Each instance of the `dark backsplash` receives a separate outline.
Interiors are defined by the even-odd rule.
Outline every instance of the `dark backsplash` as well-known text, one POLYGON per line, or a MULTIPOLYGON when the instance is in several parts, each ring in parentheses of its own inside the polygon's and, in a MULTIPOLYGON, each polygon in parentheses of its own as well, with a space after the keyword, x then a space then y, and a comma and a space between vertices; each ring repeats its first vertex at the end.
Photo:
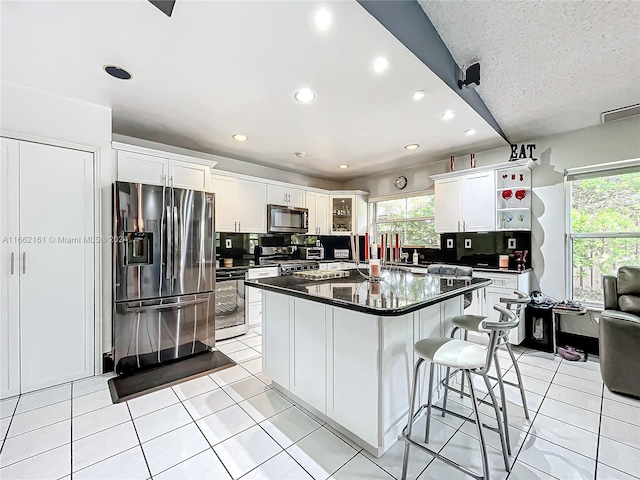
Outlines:
MULTIPOLYGON (((427 248, 416 248, 420 263, 436 262, 462 264, 473 266, 498 267, 498 255, 509 255, 509 268, 516 268, 515 251, 528 250, 525 262, 525 268, 531 267, 531 233, 522 231, 506 231, 502 232, 441 234, 441 249, 427 248), (511 243, 515 242, 515 248, 509 248, 510 238, 511 243)), ((305 243, 313 245, 318 238, 325 249, 325 259, 334 259, 334 249, 350 249, 349 236, 297 236, 289 234, 276 235, 260 234, 245 234, 220 232, 217 247, 217 256, 224 258, 245 259, 253 259, 253 246, 258 245, 279 246, 301 244, 305 243), (227 240, 231 241, 232 248, 226 248, 227 240)), ((360 235, 360 259, 364 261, 364 237, 360 235)), ((409 262, 411 262, 414 249, 410 248, 405 250, 409 255, 409 262)))

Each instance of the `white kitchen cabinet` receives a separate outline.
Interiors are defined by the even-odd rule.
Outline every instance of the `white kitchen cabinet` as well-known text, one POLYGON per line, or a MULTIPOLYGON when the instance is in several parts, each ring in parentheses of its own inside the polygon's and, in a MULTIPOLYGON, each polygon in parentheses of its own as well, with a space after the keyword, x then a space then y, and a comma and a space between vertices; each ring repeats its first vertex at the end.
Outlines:
POLYGON ((157 185, 163 185, 186 189, 193 189, 203 191, 209 190, 211 166, 198 163, 162 157, 160 151, 157 155, 117 150, 117 177, 119 181, 157 185))
POLYGON ((495 180, 493 171, 483 171, 453 178, 435 180, 435 230, 439 233, 491 231, 495 230, 495 180))
POLYGON ((306 207, 309 211, 309 222, 308 233, 311 235, 329 235, 330 233, 329 222, 329 195, 320 193, 307 191, 306 194, 306 207))
POLYGON ((358 194, 332 194, 330 198, 331 235, 348 235, 354 233, 362 235, 367 231, 367 202, 365 196, 358 194))
POLYGON ((240 178, 237 182, 236 201, 236 208, 238 212, 238 231, 246 233, 266 233, 266 217, 267 213, 266 204, 266 197, 267 187, 264 183, 240 178))
POLYGON ((267 203, 270 204, 304 208, 305 206, 305 190, 291 186, 268 184, 267 187, 267 203))
POLYGON ((1 241, 19 235, 19 212, 17 205, 19 197, 18 175, 19 141, 2 138, 0 145, 2 149, 0 163, 0 399, 20 394, 20 318, 19 299, 20 293, 19 270, 20 245, 16 242, 1 241))
POLYGON ((236 191, 237 187, 237 180, 233 177, 221 175, 211 175, 210 186, 209 191, 215 193, 215 232, 233 232, 237 231, 236 191))
MULTIPOLYGON (((526 293, 530 293, 531 283, 531 271, 527 271, 519 274, 511 273, 490 272, 474 270, 474 277, 487 278, 492 280, 493 284, 484 288, 476 290, 473 294, 473 300, 471 306, 464 310, 464 314, 473 314, 486 316, 498 320, 500 314, 492 307, 497 304, 501 304, 500 298, 515 298, 514 290, 518 290, 526 293)), ((525 317, 523 308, 521 314, 520 323, 518 327, 510 332, 509 338, 509 342, 513 344, 519 344, 524 340, 525 334, 525 317)), ((486 338, 482 334, 473 334, 486 338)))
POLYGON ((453 179, 438 180, 434 182, 435 194, 435 231, 438 233, 448 233, 461 231, 461 203, 462 199, 461 178, 451 178, 453 179))
POLYGON ((290 387, 292 392, 321 412, 326 413, 326 334, 325 305, 320 303, 301 299, 294 299, 294 310, 299 310, 304 313, 304 317, 293 315, 291 363, 291 382, 290 387))
POLYGON ((93 157, 91 153, 34 143, 2 139, 2 161, 0 171, 0 183, 3 187, 0 205, 0 231, 10 242, 2 246, 3 258, 0 304, 3 336, 0 344, 2 363, 2 397, 23 393, 94 375, 94 243, 85 240, 94 236, 93 157), (19 351, 16 351, 16 327, 19 327, 19 351))
POLYGON ((290 389, 290 367, 291 335, 293 316, 289 310, 293 310, 293 303, 289 296, 284 302, 281 295, 265 292, 263 308, 266 316, 270 319, 263 327, 262 333, 263 339, 263 370, 271 379, 285 388, 290 389))
POLYGON ((495 231, 495 175, 493 171, 486 171, 465 175, 462 179, 462 231, 476 232, 481 231, 495 231))
POLYGON ((215 192, 215 228, 218 232, 266 233, 266 185, 260 182, 224 175, 211 175, 209 191, 215 192))
MULTIPOLYGON (((246 322, 249 328, 262 327, 263 311, 262 294, 260 290, 253 287, 246 286, 245 289, 245 302, 246 322)), ((261 268, 252 268, 247 271, 247 279, 251 279, 270 278, 279 276, 279 272, 278 267, 265 267, 261 268)))

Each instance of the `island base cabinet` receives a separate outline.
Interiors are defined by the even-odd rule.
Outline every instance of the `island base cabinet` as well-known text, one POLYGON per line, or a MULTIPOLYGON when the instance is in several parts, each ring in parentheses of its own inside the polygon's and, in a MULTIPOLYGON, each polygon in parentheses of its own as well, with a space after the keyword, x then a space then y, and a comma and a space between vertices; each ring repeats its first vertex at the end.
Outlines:
POLYGON ((287 296, 265 292, 263 299, 263 315, 270 320, 263 323, 263 370, 272 380, 288 390, 290 389, 290 354, 291 334, 293 319, 290 310, 293 310, 293 304, 287 296))
MULTIPOLYGON (((274 387, 331 424, 375 456, 379 456, 396 443, 407 421, 410 389, 417 357, 414 353, 414 343, 423 338, 447 336, 451 331, 451 318, 462 313, 462 297, 456 297, 405 315, 383 317, 324 304, 264 290, 263 351, 263 371, 274 381, 274 387)), ((420 402, 426 403, 429 366, 425 363, 420 372, 420 402)), ((443 392, 438 383, 444 378, 445 369, 440 367, 435 370, 433 402, 439 401, 443 392)))
POLYGON ((290 367, 291 377, 290 389, 292 393, 308 403, 321 412, 326 413, 327 376, 326 321, 325 317, 327 308, 324 304, 295 298, 294 303, 293 327, 291 331, 291 363, 290 367))
POLYGON ((378 324, 376 317, 344 309, 328 307, 331 311, 328 316, 330 320, 328 350, 328 401, 327 416, 368 443, 375 446, 378 442, 378 412, 379 402, 378 379, 379 375, 378 354, 378 324))

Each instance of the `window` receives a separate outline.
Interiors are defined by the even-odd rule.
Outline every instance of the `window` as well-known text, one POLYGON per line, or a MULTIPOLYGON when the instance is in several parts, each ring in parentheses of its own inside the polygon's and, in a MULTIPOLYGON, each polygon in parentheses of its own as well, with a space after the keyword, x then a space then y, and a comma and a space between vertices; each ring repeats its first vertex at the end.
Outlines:
POLYGON ((374 203, 376 231, 378 235, 382 233, 399 233, 401 241, 405 245, 439 248, 440 235, 435 232, 435 202, 433 192, 410 197, 382 200, 374 203))
POLYGON ((615 275, 619 267, 626 265, 640 265, 640 167, 568 175, 571 211, 568 244, 571 276, 570 281, 570 293, 573 299, 589 304, 601 306, 604 301, 602 283, 602 275, 615 275))

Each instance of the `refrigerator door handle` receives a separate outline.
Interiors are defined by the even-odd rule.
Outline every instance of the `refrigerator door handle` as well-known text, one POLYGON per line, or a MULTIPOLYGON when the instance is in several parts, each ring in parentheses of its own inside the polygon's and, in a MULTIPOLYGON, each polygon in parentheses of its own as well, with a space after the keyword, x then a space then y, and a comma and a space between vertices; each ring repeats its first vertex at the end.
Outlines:
POLYGON ((204 297, 197 299, 183 302, 167 304, 146 306, 138 307, 127 307, 126 310, 127 313, 137 313, 151 311, 163 310, 179 308, 200 304, 208 301, 208 297, 204 297))
POLYGON ((172 279, 173 265, 173 261, 172 257, 173 253, 173 222, 174 221, 170 220, 172 207, 166 205, 166 211, 167 221, 166 225, 167 231, 167 236, 166 253, 167 257, 166 266, 166 272, 165 279, 172 279))
MULTIPOLYGON (((172 249, 175 249, 175 245, 177 244, 175 236, 178 235, 178 207, 174 206, 173 207, 173 215, 172 219, 173 223, 172 232, 174 237, 172 241, 172 249)), ((175 279, 176 275, 176 272, 172 270, 172 275, 175 279)), ((175 266, 176 262, 174 260, 173 265, 173 270, 175 270, 175 266)))

